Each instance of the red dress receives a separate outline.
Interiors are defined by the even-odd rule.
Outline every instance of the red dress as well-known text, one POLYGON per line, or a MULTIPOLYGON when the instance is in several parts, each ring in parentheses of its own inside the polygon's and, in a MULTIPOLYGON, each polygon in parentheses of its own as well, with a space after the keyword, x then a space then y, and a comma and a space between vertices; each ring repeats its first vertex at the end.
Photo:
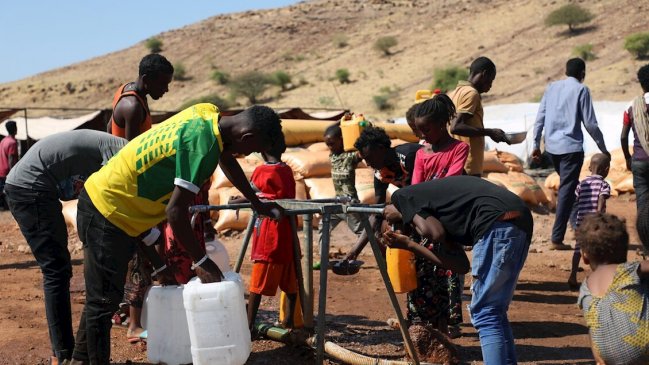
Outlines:
MULTIPOLYGON (((253 242, 251 260, 256 261, 261 261, 279 264, 291 264, 293 259, 292 233, 290 219, 297 219, 294 217, 285 217, 278 221, 267 218, 258 218, 255 224, 253 235, 253 242)), ((265 199, 295 199, 295 182, 292 169, 284 163, 265 163, 254 170, 251 179, 252 184, 259 190, 258 197, 265 199)))

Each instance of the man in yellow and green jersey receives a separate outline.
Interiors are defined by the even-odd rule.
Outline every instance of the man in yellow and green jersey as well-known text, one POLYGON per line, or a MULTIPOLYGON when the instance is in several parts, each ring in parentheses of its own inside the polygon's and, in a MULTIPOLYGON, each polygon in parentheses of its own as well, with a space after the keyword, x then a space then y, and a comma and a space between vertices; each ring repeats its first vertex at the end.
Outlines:
POLYGON ((79 328, 73 359, 90 364, 108 364, 110 357, 110 337, 111 317, 122 298, 127 265, 137 244, 143 243, 157 274, 164 278, 169 272, 151 245, 158 239, 154 227, 166 218, 180 242, 185 247, 195 263, 192 267, 203 283, 219 281, 222 274, 215 263, 210 260, 195 238, 188 217, 188 209, 200 187, 212 174, 218 164, 232 182, 251 203, 259 214, 278 218, 283 212, 277 204, 259 201, 233 155, 265 151, 284 139, 279 117, 272 109, 262 106, 254 106, 234 116, 221 117, 217 107, 211 104, 196 104, 132 140, 101 169, 88 179, 79 197, 78 210, 79 237, 84 244, 84 270, 86 286, 86 301, 79 328))

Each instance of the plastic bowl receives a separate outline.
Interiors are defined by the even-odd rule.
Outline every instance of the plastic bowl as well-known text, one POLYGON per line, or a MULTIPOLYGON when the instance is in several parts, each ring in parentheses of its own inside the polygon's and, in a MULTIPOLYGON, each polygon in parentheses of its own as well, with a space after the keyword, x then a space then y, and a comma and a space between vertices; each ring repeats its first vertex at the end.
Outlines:
POLYGON ((517 144, 522 142, 526 139, 527 133, 528 132, 519 132, 515 133, 506 133, 506 138, 509 140, 510 144, 517 144))
POLYGON ((332 271, 336 274, 345 276, 348 275, 353 275, 359 272, 360 269, 364 262, 359 260, 348 261, 346 260, 331 260, 330 263, 332 271))

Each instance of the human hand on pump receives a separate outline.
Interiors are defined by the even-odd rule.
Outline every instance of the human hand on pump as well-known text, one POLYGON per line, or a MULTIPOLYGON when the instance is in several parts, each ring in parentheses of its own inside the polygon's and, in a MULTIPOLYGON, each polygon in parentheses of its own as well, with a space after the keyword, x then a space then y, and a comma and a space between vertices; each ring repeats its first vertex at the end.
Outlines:
POLYGON ((281 206, 274 202, 259 202, 261 203, 254 207, 259 215, 268 217, 272 219, 279 220, 284 214, 284 210, 281 206))

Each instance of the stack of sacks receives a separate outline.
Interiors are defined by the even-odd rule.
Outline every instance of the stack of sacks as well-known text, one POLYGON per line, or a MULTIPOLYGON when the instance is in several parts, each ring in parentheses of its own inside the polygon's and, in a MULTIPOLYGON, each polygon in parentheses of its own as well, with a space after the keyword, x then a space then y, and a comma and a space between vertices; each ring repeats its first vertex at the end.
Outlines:
MULTIPOLYGON (((620 148, 611 152, 611 157, 612 157, 610 169, 606 180, 612 187, 611 196, 616 196, 620 193, 634 193, 632 172, 626 169, 626 164, 624 156, 620 148)), ((545 185, 546 188, 558 191, 560 180, 559 176, 555 171, 546 178, 545 185)), ((589 170, 591 155, 585 157, 579 177, 580 181, 591 174, 589 170)))
POLYGON ((545 192, 536 182, 533 178, 522 172, 510 171, 506 173, 502 172, 491 172, 486 174, 486 179, 496 184, 504 187, 518 196, 529 205, 534 206, 539 204, 552 205, 552 198, 547 196, 545 192))
POLYGON ((497 173, 506 173, 510 171, 523 172, 523 167, 522 163, 518 157, 511 153, 503 151, 494 150, 492 151, 486 151, 484 155, 483 169, 484 173, 496 172, 497 173))

